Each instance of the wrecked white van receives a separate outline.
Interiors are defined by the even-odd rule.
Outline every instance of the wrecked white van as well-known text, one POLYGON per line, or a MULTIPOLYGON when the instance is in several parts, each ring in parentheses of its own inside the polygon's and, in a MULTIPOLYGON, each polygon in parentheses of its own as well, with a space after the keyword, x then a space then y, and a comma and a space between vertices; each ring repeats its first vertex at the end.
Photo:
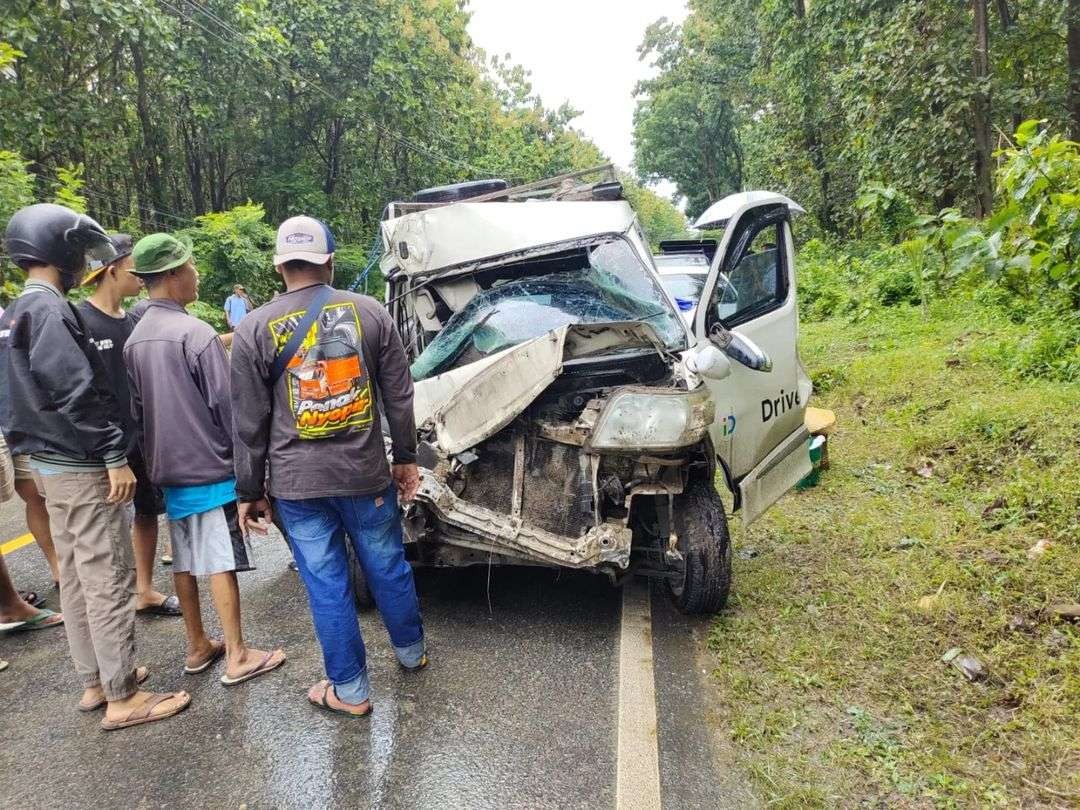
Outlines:
POLYGON ((798 359, 790 216, 798 207, 780 195, 755 193, 727 198, 700 227, 726 228, 690 325, 661 285, 636 216, 614 183, 582 184, 575 175, 516 190, 492 180, 423 192, 409 203, 392 203, 382 224, 387 301, 412 363, 422 479, 416 502, 406 510, 407 551, 414 564, 436 566, 507 564, 564 567, 606 573, 617 581, 634 572, 663 580, 677 607, 691 613, 715 612, 724 605, 730 586, 731 557, 726 512, 715 481, 724 481, 746 520, 753 520, 809 471, 808 436, 802 420, 811 385, 798 359))

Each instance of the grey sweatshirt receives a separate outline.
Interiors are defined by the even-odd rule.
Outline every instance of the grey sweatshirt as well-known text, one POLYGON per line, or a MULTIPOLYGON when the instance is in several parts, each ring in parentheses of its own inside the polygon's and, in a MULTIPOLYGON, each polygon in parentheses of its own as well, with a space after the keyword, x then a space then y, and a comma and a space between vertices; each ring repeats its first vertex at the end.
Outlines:
POLYGON ((153 298, 124 346, 124 358, 129 377, 133 416, 151 482, 159 486, 186 486, 221 482, 232 477, 232 412, 229 388, 229 366, 223 345, 212 327, 188 313, 178 303, 153 298))
POLYGON ((377 405, 380 401, 389 426, 395 464, 415 462, 416 438, 413 410, 413 387, 405 352, 389 315, 375 299, 346 291, 335 291, 284 373, 271 390, 269 376, 275 355, 285 346, 321 284, 280 295, 246 316, 234 333, 231 363, 231 387, 235 402, 234 417, 235 470, 239 500, 252 502, 265 494, 266 466, 269 462, 269 495, 287 499, 371 495, 385 490, 391 481, 377 405))

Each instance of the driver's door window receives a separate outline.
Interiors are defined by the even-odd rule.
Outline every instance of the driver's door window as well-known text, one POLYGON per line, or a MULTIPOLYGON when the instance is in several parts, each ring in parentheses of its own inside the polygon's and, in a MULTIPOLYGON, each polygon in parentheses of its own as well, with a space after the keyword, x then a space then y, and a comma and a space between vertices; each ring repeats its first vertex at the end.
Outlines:
POLYGON ((735 261, 729 264, 719 276, 713 295, 712 313, 727 326, 733 326, 763 314, 781 303, 786 295, 782 262, 783 236, 782 223, 772 223, 763 226, 748 240, 735 261))

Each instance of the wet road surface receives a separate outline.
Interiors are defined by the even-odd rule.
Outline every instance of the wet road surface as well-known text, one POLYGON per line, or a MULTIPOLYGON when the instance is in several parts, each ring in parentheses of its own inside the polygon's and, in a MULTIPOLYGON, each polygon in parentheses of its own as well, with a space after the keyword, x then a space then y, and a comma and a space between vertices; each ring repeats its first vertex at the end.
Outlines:
MULTIPOLYGON (((284 645, 290 659, 280 671, 228 690, 218 684, 220 666, 198 676, 182 675, 183 636, 181 619, 139 617, 138 660, 153 670, 147 689, 185 689, 194 696, 191 708, 172 720, 108 734, 98 728, 102 713, 84 715, 73 709, 80 692, 61 629, 0 635, 0 656, 12 664, 0 677, 0 806, 106 807, 325 808, 336 807, 611 808, 616 800, 621 593, 599 577, 534 569, 420 571, 417 578, 432 665, 417 675, 399 670, 376 612, 361 614, 376 705, 372 717, 358 721, 318 711, 306 702, 305 691, 324 674, 301 582, 286 566, 289 556, 279 535, 255 540, 256 572, 240 575, 245 634, 253 646, 284 645)), ((722 732, 709 706, 703 651, 708 622, 679 616, 659 593, 651 599, 660 792, 664 808, 757 806, 722 740, 722 732)), ((19 588, 43 592, 58 607, 43 558, 32 543, 4 557, 19 588)), ((20 501, 0 506, 0 539, 25 533, 20 501)), ((167 567, 156 572, 158 589, 171 593, 167 567)), ((205 620, 215 622, 207 586, 203 594, 205 620)))

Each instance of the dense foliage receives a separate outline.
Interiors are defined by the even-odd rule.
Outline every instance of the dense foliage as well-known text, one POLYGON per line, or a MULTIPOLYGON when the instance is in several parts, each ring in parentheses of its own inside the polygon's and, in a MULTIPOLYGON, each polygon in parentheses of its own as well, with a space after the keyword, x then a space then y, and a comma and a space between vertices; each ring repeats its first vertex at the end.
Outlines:
POLYGON ((858 236, 859 218, 854 202, 867 184, 876 182, 902 190, 925 212, 954 207, 972 216, 989 214, 994 151, 1024 119, 1047 119, 1052 129, 1080 138, 1080 1, 1071 0, 690 0, 691 14, 681 27, 660 20, 647 33, 640 52, 659 72, 640 85, 636 127, 636 164, 643 177, 675 179, 695 215, 713 200, 740 188, 769 188, 785 192, 807 207, 814 228, 835 236, 858 236))
MULTIPOLYGON (((0 225, 11 211, 33 198, 78 202, 108 227, 137 234, 161 229, 186 230, 195 241, 207 299, 215 302, 238 279, 263 301, 273 286, 268 250, 274 223, 302 212, 328 220, 339 240, 339 270, 351 281, 365 264, 384 204, 427 186, 493 175, 523 182, 605 162, 605 157, 571 125, 578 113, 568 107, 546 110, 533 93, 525 69, 477 50, 467 34, 468 13, 455 0, 13 0, 0 6, 0 184, 0 225)), ((682 218, 669 202, 635 186, 646 230, 681 228, 682 218)))

